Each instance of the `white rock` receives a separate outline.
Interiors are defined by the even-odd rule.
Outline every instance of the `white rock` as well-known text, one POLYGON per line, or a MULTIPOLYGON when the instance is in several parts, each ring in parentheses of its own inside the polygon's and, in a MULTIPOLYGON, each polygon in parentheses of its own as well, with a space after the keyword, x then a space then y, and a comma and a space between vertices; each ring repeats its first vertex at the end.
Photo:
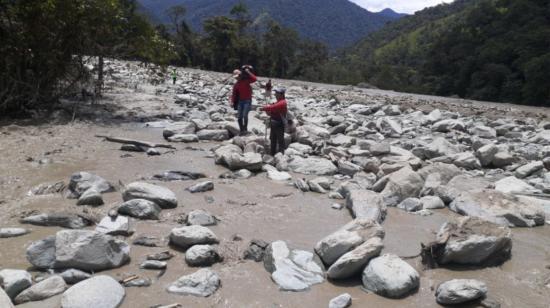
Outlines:
POLYGON ((386 254, 385 255, 372 259, 364 270, 362 278, 363 286, 367 289, 379 295, 391 298, 399 298, 405 296, 419 287, 419 275, 417 271, 407 263, 394 254, 386 254))
POLYGON ((99 275, 78 283, 69 288, 62 296, 61 305, 62 308, 87 308, 91 307, 112 308, 116 308, 120 306, 125 298, 125 289, 115 280, 109 276, 99 275))
POLYGON ((469 279, 455 279, 453 280, 447 281, 439 285, 436 291, 436 300, 439 304, 446 305, 452 305, 464 303, 480 298, 486 295, 488 290, 486 284, 480 281, 469 279))
POLYGON ((169 286, 167 290, 170 293, 182 295, 191 295, 201 297, 207 297, 215 293, 218 288, 220 287, 221 283, 220 279, 218 275, 212 271, 208 269, 201 269, 196 272, 190 275, 183 276, 169 286))

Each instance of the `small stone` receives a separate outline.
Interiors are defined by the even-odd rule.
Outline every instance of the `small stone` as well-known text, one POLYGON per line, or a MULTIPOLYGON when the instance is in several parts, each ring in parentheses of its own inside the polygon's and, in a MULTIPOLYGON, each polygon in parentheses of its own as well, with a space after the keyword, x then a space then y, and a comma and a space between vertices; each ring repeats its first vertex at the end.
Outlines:
POLYGON ((346 293, 344 293, 332 299, 329 303, 329 308, 346 308, 351 306, 352 304, 352 298, 350 294, 346 293))
POLYGON ((210 191, 214 189, 214 183, 211 181, 203 181, 205 182, 198 183, 194 185, 187 188, 188 191, 192 193, 198 193, 203 192, 210 191))
POLYGON ((209 266, 218 262, 222 261, 223 259, 219 254, 217 250, 214 246, 208 245, 194 245, 185 252, 185 259, 186 263, 190 266, 209 266))
POLYGON ((147 287, 151 286, 152 282, 151 279, 147 278, 139 278, 126 282, 124 282, 123 285, 125 287, 147 287))
POLYGON ((343 206, 342 204, 335 203, 334 202, 331 206, 332 209, 340 210, 344 207, 343 206))
POLYGON ((152 260, 148 260, 146 261, 145 261, 140 264, 140 268, 142 269, 159 270, 166 269, 167 265, 167 263, 163 261, 152 260))
POLYGON ((157 247, 161 246, 160 240, 156 237, 143 235, 138 237, 132 242, 135 245, 143 246, 148 247, 157 247))
POLYGON ((487 294, 487 286, 481 281, 469 279, 455 279, 453 280, 447 281, 438 286, 436 293, 435 293, 437 302, 442 305, 461 304, 481 298, 487 294))
POLYGON ((417 198, 408 198, 404 200, 396 207, 405 210, 408 212, 414 212, 418 211, 422 209, 422 202, 417 198))
POLYGON ((154 148, 149 148, 148 150, 147 148, 146 154, 150 156, 157 156, 161 155, 160 151, 158 149, 154 148))
POLYGON ((143 219, 158 220, 160 215, 161 209, 157 204, 148 200, 142 199, 134 199, 124 202, 118 209, 118 213, 139 219, 143 219))
POLYGON ((75 269, 69 269, 64 271, 59 274, 64 280, 67 284, 75 284, 81 281, 91 278, 92 276, 91 274, 75 269))
POLYGON ((168 251, 163 251, 163 252, 147 255, 146 258, 147 260, 166 261, 171 259, 175 256, 172 252, 168 251))
POLYGON ((100 192, 92 188, 84 192, 79 198, 77 202, 77 205, 81 205, 98 206, 105 204, 104 203, 102 196, 100 192))
POLYGON ((30 231, 26 229, 22 228, 0 228, 0 238, 8 238, 22 236, 28 234, 30 231))
POLYGON ((269 244, 263 240, 253 239, 249 244, 248 248, 247 249, 244 253, 244 259, 254 260, 254 261, 258 262, 262 262, 265 254, 265 250, 269 244))
POLYGON ((203 210, 193 210, 187 215, 186 219, 186 223, 189 225, 193 225, 208 226, 215 225, 217 224, 217 220, 214 216, 207 212, 203 210))
POLYGON ((135 232, 132 221, 126 216, 119 215, 114 217, 107 216, 103 218, 97 226, 95 230, 99 232, 111 235, 115 235, 130 236, 135 232))

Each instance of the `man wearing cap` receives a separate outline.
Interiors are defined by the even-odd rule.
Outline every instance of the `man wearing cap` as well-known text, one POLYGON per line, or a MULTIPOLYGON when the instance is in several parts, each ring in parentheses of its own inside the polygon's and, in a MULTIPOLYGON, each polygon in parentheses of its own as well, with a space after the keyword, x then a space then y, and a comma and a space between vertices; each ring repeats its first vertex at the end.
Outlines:
POLYGON ((286 147, 284 137, 286 117, 287 117, 287 102, 285 96, 286 89, 281 87, 276 87, 274 90, 276 100, 277 100, 274 104, 263 106, 262 109, 264 111, 270 116, 270 126, 271 130, 270 134, 271 150, 271 155, 273 156, 279 152, 283 153, 286 147))
POLYGON ((238 111, 238 123, 240 131, 240 135, 246 135, 248 132, 247 125, 248 127, 248 114, 251 110, 252 98, 252 88, 251 84, 257 81, 257 77, 251 72, 251 66, 244 65, 242 70, 234 70, 234 77, 237 81, 233 87, 231 99, 231 103, 238 111))

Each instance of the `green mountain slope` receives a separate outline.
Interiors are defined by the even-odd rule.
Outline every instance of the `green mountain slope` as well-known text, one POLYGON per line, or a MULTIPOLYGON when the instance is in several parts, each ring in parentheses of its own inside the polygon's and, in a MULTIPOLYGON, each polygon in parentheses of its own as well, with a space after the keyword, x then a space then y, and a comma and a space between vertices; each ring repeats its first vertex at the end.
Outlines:
POLYGON ((463 97, 484 100, 511 102, 550 106, 550 0, 458 0, 451 4, 434 7, 403 18, 370 35, 344 55, 342 64, 357 74, 359 80, 366 80, 384 89, 449 96, 456 95, 463 97))
POLYGON ((202 31, 203 20, 213 16, 229 15, 231 8, 241 2, 247 6, 253 19, 265 13, 270 16, 279 23, 295 30, 303 37, 324 43, 331 48, 337 48, 351 45, 363 38, 368 34, 383 27, 388 22, 399 19, 402 15, 386 11, 378 13, 372 13, 347 0, 162 0, 137 0, 153 15, 166 24, 169 20, 165 13, 166 9, 176 5, 183 5, 187 11, 185 19, 195 31, 202 31))

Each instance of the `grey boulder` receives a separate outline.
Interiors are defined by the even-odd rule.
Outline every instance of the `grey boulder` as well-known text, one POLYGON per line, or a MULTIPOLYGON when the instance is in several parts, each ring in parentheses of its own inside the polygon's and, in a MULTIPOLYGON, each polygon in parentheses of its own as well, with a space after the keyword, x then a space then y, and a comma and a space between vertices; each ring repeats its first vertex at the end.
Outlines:
POLYGON ((125 187, 123 194, 123 200, 127 201, 135 199, 143 199, 148 200, 155 203, 163 209, 169 209, 176 208, 178 203, 175 195, 172 191, 167 188, 160 186, 143 182, 134 182, 125 187))
POLYGON ((61 276, 54 275, 43 280, 20 293, 14 300, 14 303, 19 304, 32 301, 40 301, 62 293, 66 290, 67 286, 64 280, 61 276))
POLYGON ((218 252, 217 248, 215 246, 207 245, 194 245, 185 252, 185 259, 186 263, 190 266, 209 266, 218 262, 222 261, 223 259, 218 252))
POLYGON ((342 256, 348 252, 351 251, 371 238, 375 237, 384 238, 385 234, 383 228, 375 221, 368 219, 359 218, 352 221, 333 233, 327 236, 318 242, 315 247, 315 251, 326 266, 330 266, 342 256))
POLYGON ((161 208, 155 203, 151 201, 143 199, 133 199, 123 203, 118 209, 118 213, 132 217, 140 219, 154 220, 158 220, 161 212, 161 208))
POLYGON ((493 190, 476 190, 474 191, 460 193, 452 202, 449 207, 453 211, 463 215, 477 217, 498 224, 514 227, 531 227, 544 225, 545 221, 545 213, 542 207, 537 204, 524 202, 515 196, 506 194, 493 190))
POLYGON ((366 289, 384 297, 395 298, 400 298, 407 295, 419 287, 419 274, 414 268, 394 254, 385 254, 385 255, 372 259, 363 272, 362 279, 363 285, 366 289))
POLYGON ((380 253, 384 246, 382 241, 379 237, 374 237, 369 239, 359 246, 343 255, 333 264, 330 267, 327 271, 327 276, 332 279, 347 279, 361 272, 372 258, 379 256, 380 253))
POLYGON ((91 307, 112 308, 116 308, 120 306, 124 300, 125 296, 125 289, 115 280, 109 276, 99 275, 78 283, 69 288, 62 296, 61 305, 62 308, 87 308, 91 307))
POLYGON ((194 210, 190 212, 189 213, 186 218, 186 223, 189 225, 194 225, 207 226, 216 225, 217 221, 215 217, 209 213, 203 210, 194 210))
POLYGON ((70 181, 68 187, 69 193, 69 197, 75 198, 79 198, 83 193, 92 188, 98 192, 101 193, 111 192, 115 190, 114 186, 107 181, 101 177, 87 172, 78 172, 71 175, 70 181))
POLYGON ((207 297, 215 293, 218 288, 220 287, 221 283, 219 276, 214 272, 208 269, 201 269, 196 272, 192 274, 180 277, 177 281, 173 282, 167 289, 167 292, 175 294, 184 295, 190 295, 200 297, 207 297))
POLYGON ((444 305, 454 305, 469 302, 484 297, 488 291, 486 284, 480 281, 471 279, 455 279, 453 280, 447 281, 439 285, 435 294, 437 303, 444 305))
POLYGON ((202 226, 194 225, 192 226, 188 226, 177 228, 172 229, 170 236, 170 243, 181 248, 186 249, 194 245, 205 244, 203 245, 214 244, 220 243, 215 234, 209 229, 202 226))
POLYGON ((32 285, 32 277, 30 273, 24 270, 10 269, 4 269, 0 271, 0 286, 11 299, 15 299, 17 295, 21 293, 24 290, 28 288, 32 285))

